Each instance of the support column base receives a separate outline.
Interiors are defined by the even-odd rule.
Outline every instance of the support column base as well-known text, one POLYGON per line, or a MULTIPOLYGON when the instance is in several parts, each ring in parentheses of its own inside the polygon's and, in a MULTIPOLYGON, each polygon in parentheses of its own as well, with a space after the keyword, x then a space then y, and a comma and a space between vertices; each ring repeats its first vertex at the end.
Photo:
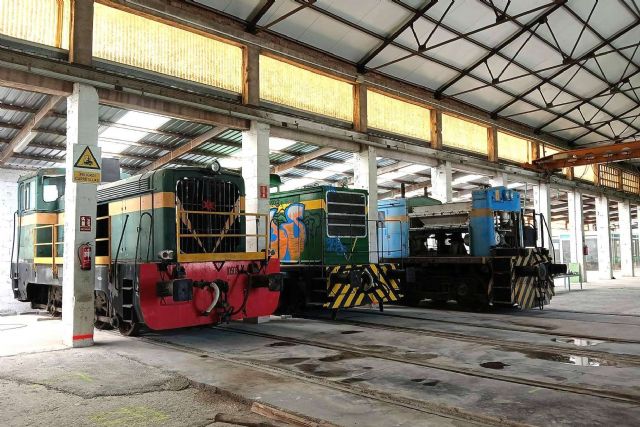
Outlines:
POLYGON ((76 348, 89 347, 94 345, 93 335, 87 338, 81 337, 73 337, 70 339, 67 338, 63 339, 63 344, 67 346, 72 348, 76 348))

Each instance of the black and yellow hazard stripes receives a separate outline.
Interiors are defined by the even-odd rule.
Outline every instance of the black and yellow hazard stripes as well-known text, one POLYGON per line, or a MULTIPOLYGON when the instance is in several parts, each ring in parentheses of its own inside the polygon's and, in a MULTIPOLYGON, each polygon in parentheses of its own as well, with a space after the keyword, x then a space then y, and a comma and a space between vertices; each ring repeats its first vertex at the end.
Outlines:
POLYGON ((528 309, 548 304, 555 293, 554 290, 553 280, 549 278, 542 278, 532 275, 528 275, 522 276, 517 274, 517 267, 530 267, 542 264, 549 263, 550 259, 548 255, 542 254, 538 249, 528 249, 526 253, 512 258, 512 283, 514 284, 512 288, 512 302, 517 304, 523 309, 528 309))
POLYGON ((393 302, 398 301, 400 297, 400 287, 394 272, 397 268, 395 264, 364 264, 360 265, 346 265, 326 267, 328 302, 324 303, 325 308, 335 309, 355 307, 370 304, 393 302))

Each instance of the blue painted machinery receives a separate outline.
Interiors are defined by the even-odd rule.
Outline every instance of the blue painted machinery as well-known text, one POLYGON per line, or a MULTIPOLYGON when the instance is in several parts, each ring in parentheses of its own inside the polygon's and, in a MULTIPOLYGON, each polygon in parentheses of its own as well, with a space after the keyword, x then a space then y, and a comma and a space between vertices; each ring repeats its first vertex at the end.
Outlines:
POLYGON ((470 214, 470 222, 469 226, 471 246, 471 255, 478 256, 491 256, 492 249, 509 245, 513 246, 515 242, 507 242, 508 237, 522 235, 522 230, 517 223, 517 217, 521 210, 520 196, 518 192, 502 187, 486 189, 472 192, 472 206, 470 214), (513 230, 513 226, 518 226, 519 230, 513 230))
POLYGON ((425 299, 440 302, 455 300, 461 304, 472 306, 497 304, 516 305, 524 309, 542 306, 549 303, 553 294, 553 275, 566 272, 566 266, 554 263, 547 249, 536 246, 539 224, 545 224, 540 214, 522 211, 520 193, 505 187, 495 187, 472 192, 472 202, 443 203, 426 197, 385 200, 379 202, 378 245, 382 260, 402 264, 404 273, 402 290, 405 304, 416 305, 425 299))

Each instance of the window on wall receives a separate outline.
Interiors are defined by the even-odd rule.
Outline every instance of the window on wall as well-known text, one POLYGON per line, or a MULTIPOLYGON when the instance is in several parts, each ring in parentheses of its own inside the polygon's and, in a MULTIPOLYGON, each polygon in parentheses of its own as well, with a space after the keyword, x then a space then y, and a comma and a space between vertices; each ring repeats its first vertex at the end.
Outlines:
POLYGON ((640 194, 640 176, 636 173, 629 172, 622 170, 622 187, 623 191, 635 194, 640 194))
POLYGON ((595 180, 594 165, 585 165, 583 166, 579 166, 573 167, 573 173, 574 179, 582 180, 590 182, 594 182, 595 180))
POLYGON ((0 0, 0 34, 53 47, 68 49, 69 45, 70 11, 70 0, 0 0))
POLYGON ((98 58, 147 70, 238 93, 242 91, 242 69, 243 55, 240 47, 157 21, 96 3, 94 13, 93 56, 98 58))
POLYGON ((388 96, 372 90, 367 90, 367 123, 369 127, 424 140, 430 140, 430 110, 426 108, 388 96))
POLYGON ((442 132, 443 146, 464 150, 482 154, 488 154, 488 135, 486 127, 452 116, 446 114, 442 114, 442 132))
POLYGON ((261 55, 259 60, 260 98, 266 101, 313 113, 322 115, 349 122, 353 122, 353 85, 268 56, 261 55))
POLYGON ((530 156, 531 150, 530 145, 530 141, 525 139, 521 138, 502 132, 498 132, 498 154, 499 158, 519 163, 528 163, 531 161, 530 156))

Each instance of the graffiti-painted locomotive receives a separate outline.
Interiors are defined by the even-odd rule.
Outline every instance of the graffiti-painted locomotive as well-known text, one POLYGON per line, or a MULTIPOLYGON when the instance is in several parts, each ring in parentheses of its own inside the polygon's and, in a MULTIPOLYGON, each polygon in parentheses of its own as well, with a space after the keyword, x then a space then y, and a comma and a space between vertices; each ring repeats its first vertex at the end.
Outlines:
POLYGON ((542 306, 549 303, 554 293, 553 276, 566 272, 566 265, 554 263, 548 250, 536 245, 538 230, 544 231, 545 219, 534 212, 524 214, 519 193, 504 187, 496 187, 472 192, 472 202, 444 203, 425 197, 396 199, 380 201, 378 205, 382 227, 379 233, 379 247, 384 260, 402 263, 405 274, 402 280, 404 303, 415 305, 426 298, 439 303, 454 299, 462 305, 481 306, 492 304, 517 305, 524 309, 542 306))
MULTIPOLYGON (((261 240, 263 247, 267 245, 268 234, 246 230, 247 217, 257 215, 244 212, 244 182, 238 174, 199 168, 167 168, 103 185, 98 190, 95 254, 90 261, 89 268, 95 268, 95 322, 97 327, 117 326, 123 334, 131 335, 137 333, 143 324, 152 331, 218 323, 227 320, 271 315, 277 308, 282 281, 279 271, 279 260, 269 258, 267 251, 249 252, 245 250, 247 239, 261 240)), ((19 209, 16 213, 16 237, 15 252, 12 256, 12 286, 15 298, 55 313, 61 311, 64 226, 64 169, 44 169, 19 179, 19 209)))
POLYGON ((271 195, 270 224, 270 252, 280 260, 284 281, 280 309, 285 312, 295 312, 308 305, 319 305, 334 310, 370 304, 381 304, 399 300, 399 286, 394 264, 370 263, 368 218, 367 213, 368 192, 362 190, 339 188, 331 186, 315 186, 297 190, 278 192, 271 195))

